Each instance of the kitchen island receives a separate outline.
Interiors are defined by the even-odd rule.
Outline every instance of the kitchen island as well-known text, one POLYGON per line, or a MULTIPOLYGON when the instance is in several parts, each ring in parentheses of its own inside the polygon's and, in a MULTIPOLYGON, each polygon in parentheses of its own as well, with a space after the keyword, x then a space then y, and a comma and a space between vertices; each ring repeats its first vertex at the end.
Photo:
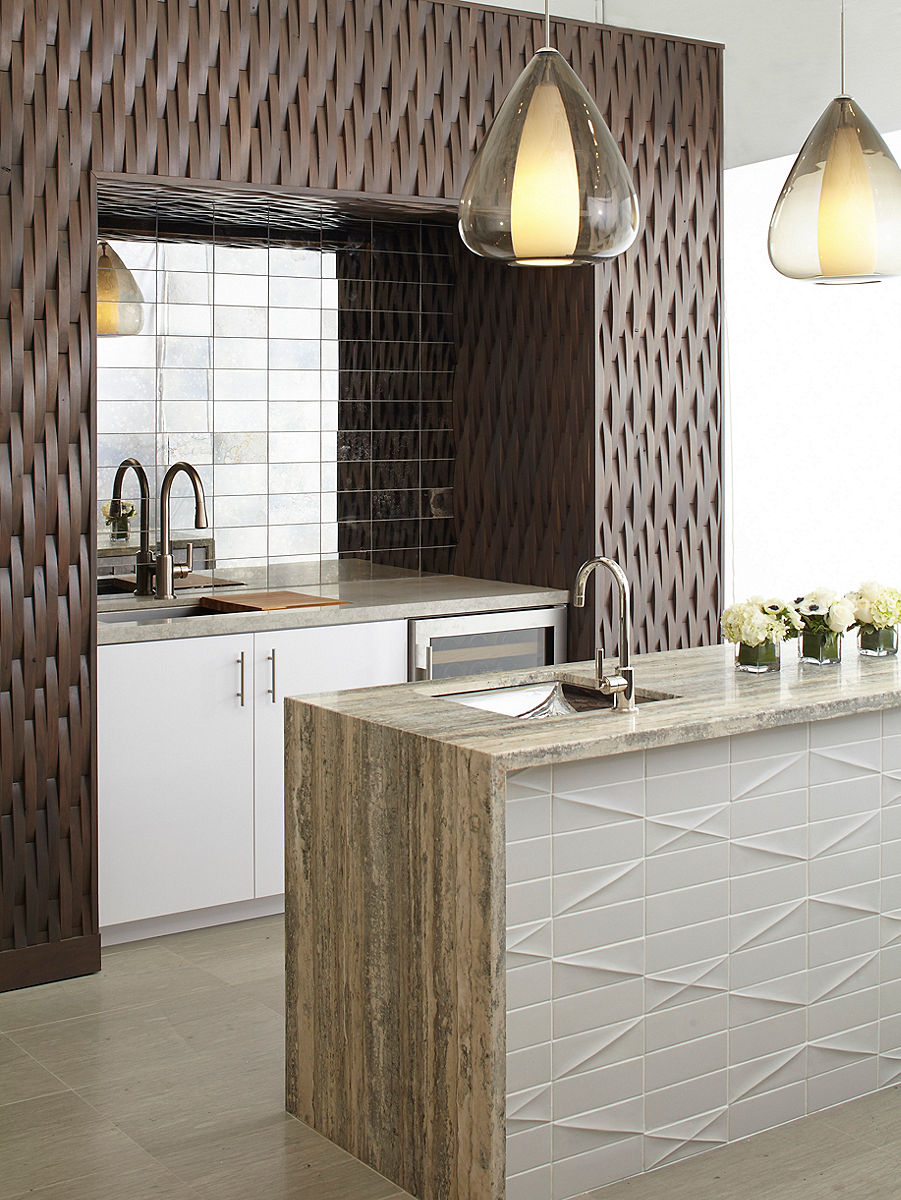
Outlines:
POLYGON ((636 661, 637 713, 604 711, 529 721, 463 706, 450 694, 560 677, 591 683, 591 664, 292 699, 286 716, 287 832, 288 1110, 423 1200, 563 1200, 899 1081, 901 1070, 901 671, 897 659, 860 659, 850 644, 840 668, 802 667, 788 650, 782 673, 757 678, 736 672, 726 646, 639 657, 636 661))

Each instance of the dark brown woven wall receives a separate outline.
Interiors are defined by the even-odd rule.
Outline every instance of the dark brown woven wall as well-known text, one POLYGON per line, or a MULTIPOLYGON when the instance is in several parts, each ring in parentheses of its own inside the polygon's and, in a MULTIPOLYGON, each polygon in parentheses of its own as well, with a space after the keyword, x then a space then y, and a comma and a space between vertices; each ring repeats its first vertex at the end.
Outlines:
MULTIPOLYGON (((98 965, 93 777, 93 627, 92 278, 95 238, 94 173, 122 173, 436 199, 456 196, 486 125, 542 35, 536 18, 423 0, 74 0, 3 0, 0 9, 0 812, 0 990, 98 965)), ((553 36, 612 116, 614 135, 624 138, 655 221, 638 248, 614 268, 623 310, 603 324, 604 394, 614 418, 617 405, 690 412, 655 490, 630 498, 629 489, 649 445, 634 457, 621 430, 605 457, 618 482, 607 523, 614 532, 674 527, 664 545, 678 555, 683 513, 678 497, 696 506, 689 523, 710 554, 708 568, 698 576, 684 555, 677 588, 671 565, 663 569, 653 594, 655 630, 696 591, 701 612, 709 611, 718 532, 704 466, 719 487, 717 429, 703 422, 701 391, 710 407, 717 397, 717 248, 718 56, 707 48, 556 22, 553 36), (664 270, 676 265, 682 290, 673 291, 664 270), (695 487, 672 486, 682 471, 696 479, 695 487), (655 514, 650 526, 635 502, 655 514)), ((543 571, 548 550, 529 550, 525 558, 543 571)), ((478 573, 499 573, 487 548, 478 573)), ((671 437, 654 415, 659 445, 671 437)), ((477 521, 500 507, 491 499, 477 521)))
MULTIPOLYGON (((458 252, 457 314, 462 343, 456 389, 459 450, 455 486, 458 538, 457 571, 569 588, 579 561, 599 551, 621 562, 633 586, 636 646, 642 651, 701 645, 718 641, 722 544, 720 247, 721 243, 721 59, 717 48, 603 29, 592 37, 570 28, 558 43, 593 92, 632 170, 641 208, 641 233, 629 252, 601 267, 545 272, 504 267, 458 252)), ((574 658, 592 657, 596 638, 592 597, 584 612, 570 611, 569 655, 574 658)), ((612 653, 616 645, 616 602, 609 577, 597 577, 604 645, 612 653)))

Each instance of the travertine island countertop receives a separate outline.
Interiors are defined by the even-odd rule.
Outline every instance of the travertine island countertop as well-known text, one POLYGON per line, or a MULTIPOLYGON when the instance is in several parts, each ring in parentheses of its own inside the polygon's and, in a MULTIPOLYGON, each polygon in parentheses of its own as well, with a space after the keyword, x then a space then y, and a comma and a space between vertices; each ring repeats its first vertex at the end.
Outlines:
POLYGON ((286 700, 287 1106, 293 1113, 421 1200, 563 1200, 623 1178, 899 1080, 901 1029, 887 1026, 877 1042, 870 998, 895 1005, 901 967, 879 924, 901 929, 901 669, 898 659, 861 659, 850 637, 840 667, 801 666, 790 643, 781 673, 755 677, 735 671, 731 646, 640 656, 635 661, 638 713, 604 711, 525 722, 462 706, 443 695, 559 676, 589 681, 592 664, 296 698, 286 700), (646 1040, 644 1029, 664 1008, 673 1015, 658 1045, 646 1040), (866 985, 867 1006, 835 1009, 836 997, 866 985), (675 697, 641 704, 643 689, 675 697))
POLYGON ((847 655, 838 666, 800 665, 794 641, 784 647, 781 672, 755 676, 735 670, 733 647, 719 646, 638 656, 635 661, 636 691, 672 695, 674 699, 640 702, 635 714, 604 711, 532 721, 506 717, 442 699, 447 694, 560 678, 591 685, 593 663, 380 688, 295 698, 335 713, 489 755, 507 770, 717 737, 901 705, 901 658, 860 658, 850 636, 847 655))

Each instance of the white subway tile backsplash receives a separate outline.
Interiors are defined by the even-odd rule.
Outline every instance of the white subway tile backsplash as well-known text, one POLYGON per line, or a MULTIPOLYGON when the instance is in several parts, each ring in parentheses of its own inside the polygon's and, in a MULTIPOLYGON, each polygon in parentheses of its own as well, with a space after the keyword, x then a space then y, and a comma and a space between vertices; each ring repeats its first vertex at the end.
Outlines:
POLYGON ((269 433, 269 461, 274 464, 281 463, 319 462, 320 458, 320 447, 319 436, 314 433, 269 433))
POLYGON ((834 781, 850 779, 880 770, 881 752, 881 743, 877 740, 850 743, 837 746, 826 746, 812 751, 810 758, 810 784, 830 783, 834 781))
POLYGON ((797 936, 783 941, 739 951, 732 955, 731 976, 731 986, 736 990, 742 990, 802 972, 807 964, 807 940, 805 936, 797 936))
POLYGON ((729 864, 729 845, 725 840, 673 853, 664 853, 649 855, 647 863, 647 885, 648 895, 678 891, 685 887, 728 878, 729 864))
POLYGON ((671 1086, 652 1091, 647 1091, 645 1101, 645 1117, 649 1130, 653 1131, 715 1110, 719 1112, 725 1108, 728 1095, 728 1077, 724 1061, 722 1068, 709 1074, 686 1078, 671 1086))
POLYGON ((266 370, 242 368, 240 369, 216 369, 214 381, 216 403, 227 402, 243 403, 254 400, 265 403, 268 397, 268 374, 266 370))
POLYGON ((876 1089, 878 1080, 876 1055, 874 1055, 822 1074, 811 1076, 808 1081, 808 1111, 812 1113, 868 1093, 876 1089))
POLYGON ((882 711, 882 732, 885 737, 891 737, 901 735, 901 708, 889 708, 882 711))
POLYGON ((808 1073, 808 1048, 803 1042, 750 1060, 729 1068, 729 1102, 733 1103, 757 1095, 763 1095, 783 1087, 805 1081, 808 1073))
POLYGON ((219 337, 215 340, 213 362, 215 369, 250 369, 265 370, 267 366, 267 341, 265 337, 235 336, 226 338, 219 337))
POLYGON ((508 782, 508 797, 506 807, 506 840, 508 845, 519 840, 549 835, 551 831, 551 796, 529 795, 522 799, 510 799, 510 786, 508 782))
POLYGON ((645 841, 647 854, 690 849, 697 846, 709 845, 712 840, 728 838, 730 817, 729 804, 723 804, 711 807, 680 811, 648 819, 645 823, 645 841))
POLYGON ((552 961, 548 959, 544 961, 537 960, 512 968, 508 965, 506 973, 506 1009, 508 1013, 522 1008, 535 1006, 550 998, 552 991, 552 961))
POLYGON ((566 1037, 558 1037, 556 1029, 552 1047, 552 1072, 555 1080, 592 1070, 638 1057, 644 1052, 643 1018, 638 1014, 625 1021, 617 1023, 607 1023, 597 1028, 566 1037))
POLYGON ((213 311, 213 331, 216 338, 265 338, 269 335, 270 311, 266 306, 222 306, 216 305, 210 310, 204 306, 201 311, 213 311))
POLYGON ((104 402, 98 404, 98 418, 104 409, 125 406, 133 402, 143 402, 156 403, 156 372, 154 367, 129 367, 124 368, 116 367, 98 367, 97 374, 98 399, 102 398, 104 402))
POLYGON ((524 883, 508 884, 506 890, 507 926, 536 922, 551 917, 551 881, 549 877, 524 883))
POLYGON ((517 1092, 525 1089, 538 1087, 551 1077, 551 1042, 535 1046, 530 1046, 521 1050, 509 1051, 506 1056, 507 1087, 509 1091, 517 1092))
POLYGON ((645 969, 645 950, 643 938, 604 947, 583 954, 571 956, 567 959, 557 958, 553 964, 553 995, 555 1000, 565 997, 623 982, 642 975, 645 969))

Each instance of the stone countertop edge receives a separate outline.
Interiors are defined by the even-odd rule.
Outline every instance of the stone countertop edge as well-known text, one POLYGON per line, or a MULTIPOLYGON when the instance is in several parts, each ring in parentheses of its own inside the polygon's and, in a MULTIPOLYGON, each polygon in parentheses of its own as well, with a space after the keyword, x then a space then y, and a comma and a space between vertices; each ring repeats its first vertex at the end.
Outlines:
POLYGON ((198 604, 203 592, 180 591, 174 601, 137 600, 132 597, 101 598, 98 602, 98 617, 111 612, 140 611, 159 606, 159 620, 97 622, 97 645, 130 643, 381 621, 518 610, 566 605, 570 594, 564 590, 451 576, 434 575, 408 579, 355 580, 341 583, 281 585, 279 589, 320 594, 327 600, 339 597, 347 603, 258 612, 222 613, 166 619, 165 608, 198 604))
POLYGON ((488 755, 507 771, 547 764, 620 754, 901 706, 901 661, 898 657, 862 658, 850 644, 838 666, 801 665, 793 653, 794 646, 784 647, 782 671, 765 675, 752 675, 735 670, 733 647, 725 645, 636 656, 635 665, 636 689, 672 693, 673 699, 643 703, 635 714, 606 710, 529 722, 442 700, 446 694, 562 678, 591 684, 594 666, 590 662, 539 669, 289 698, 286 702, 336 712, 364 722, 488 755))

